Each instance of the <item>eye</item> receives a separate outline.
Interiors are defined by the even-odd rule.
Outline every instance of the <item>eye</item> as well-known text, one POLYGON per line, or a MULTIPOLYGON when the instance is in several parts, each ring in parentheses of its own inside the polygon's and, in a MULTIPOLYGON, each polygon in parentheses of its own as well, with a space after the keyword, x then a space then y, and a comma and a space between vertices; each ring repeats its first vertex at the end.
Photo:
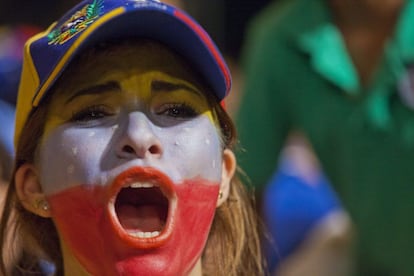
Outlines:
POLYGON ((87 122, 103 118, 109 116, 113 115, 113 112, 107 107, 103 105, 92 105, 94 106, 89 106, 76 112, 74 112, 70 120, 70 121, 74 122, 78 122, 82 123, 83 122, 87 122))
POLYGON ((164 104, 159 108, 158 109, 156 113, 158 115, 163 115, 175 118, 180 118, 184 119, 196 117, 198 115, 199 115, 197 111, 194 108, 187 104, 183 103, 172 103, 168 104, 164 104))

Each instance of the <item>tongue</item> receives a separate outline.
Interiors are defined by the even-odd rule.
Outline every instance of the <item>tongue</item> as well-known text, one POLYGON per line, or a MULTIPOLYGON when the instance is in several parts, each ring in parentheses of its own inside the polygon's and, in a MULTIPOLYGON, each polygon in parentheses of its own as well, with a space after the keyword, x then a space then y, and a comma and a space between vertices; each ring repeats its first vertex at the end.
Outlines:
POLYGON ((139 206, 129 205, 124 205, 119 207, 117 211, 118 218, 120 222, 124 229, 129 230, 138 230, 144 232, 161 231, 164 223, 161 219, 162 215, 162 207, 155 205, 143 205, 139 206))

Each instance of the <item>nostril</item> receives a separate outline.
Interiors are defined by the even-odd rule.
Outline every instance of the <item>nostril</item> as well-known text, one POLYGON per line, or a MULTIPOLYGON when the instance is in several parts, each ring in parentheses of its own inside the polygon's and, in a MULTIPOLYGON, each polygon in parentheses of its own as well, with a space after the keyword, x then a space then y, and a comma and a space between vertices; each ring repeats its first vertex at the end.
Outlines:
POLYGON ((152 145, 149 149, 149 152, 152 154, 157 154, 161 153, 161 152, 160 148, 156 145, 152 145))
POLYGON ((125 145, 122 150, 124 151, 122 152, 131 153, 135 153, 135 150, 133 149, 134 148, 128 145, 125 145))
POLYGON ((148 148, 145 151, 145 147, 141 148, 135 148, 132 146, 128 145, 124 145, 122 148, 122 151, 123 153, 128 155, 128 156, 132 155, 140 157, 144 157, 146 153, 153 155, 158 155, 162 153, 161 148, 157 145, 153 145, 148 148))

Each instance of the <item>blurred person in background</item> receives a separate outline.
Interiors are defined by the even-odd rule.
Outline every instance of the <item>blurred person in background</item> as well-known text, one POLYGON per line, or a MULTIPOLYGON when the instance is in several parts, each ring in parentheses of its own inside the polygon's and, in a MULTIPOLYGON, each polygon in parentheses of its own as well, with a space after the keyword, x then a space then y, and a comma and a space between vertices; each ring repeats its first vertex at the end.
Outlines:
POLYGON ((411 166, 414 159, 414 102, 413 79, 414 49, 414 0, 385 1, 355 0, 290 0, 271 5, 251 23, 244 50, 243 58, 246 80, 241 106, 237 116, 241 145, 246 151, 240 154, 239 161, 262 197, 278 163, 280 152, 292 130, 298 130, 306 137, 315 153, 328 180, 333 186, 345 208, 349 212, 356 230, 355 263, 354 275, 397 276, 414 275, 414 267, 411 261, 411 251, 414 246, 414 239, 411 233, 414 228, 414 222, 410 218, 414 210, 414 171, 411 166))
MULTIPOLYGON (((316 160, 301 137, 295 134, 285 149, 279 170, 275 171, 274 176, 267 187, 262 205, 264 218, 269 230, 265 245, 268 258, 268 266, 273 270, 277 270, 284 275, 304 275, 305 270, 309 275, 332 275, 333 270, 338 275, 338 269, 347 266, 349 260, 346 256, 348 247, 346 246, 351 236, 349 218, 343 211, 340 203, 328 182, 320 171, 316 160), (328 260, 332 264, 328 267, 324 266, 328 260)), ((216 0, 208 2, 197 1, 184 1, 189 12, 198 18, 219 42, 219 46, 224 49, 225 56, 233 76, 232 90, 234 90, 226 100, 226 106, 232 117, 236 116, 244 79, 239 67, 240 49, 247 21, 269 2, 269 0, 251 1, 216 0)))
POLYGON ((353 237, 352 225, 348 215, 343 209, 340 201, 320 167, 319 163, 303 135, 294 132, 289 135, 288 140, 282 151, 274 173, 264 189, 261 203, 263 218, 266 228, 263 241, 269 269, 274 275, 287 276, 316 275, 314 276, 349 275, 352 262, 350 255, 350 243, 353 237))

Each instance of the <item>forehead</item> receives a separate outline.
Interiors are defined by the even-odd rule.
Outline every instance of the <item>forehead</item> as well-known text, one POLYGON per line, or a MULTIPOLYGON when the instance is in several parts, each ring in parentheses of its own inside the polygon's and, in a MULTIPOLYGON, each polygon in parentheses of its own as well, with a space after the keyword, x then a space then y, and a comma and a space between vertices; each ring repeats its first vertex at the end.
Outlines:
POLYGON ((161 72, 174 78, 181 79, 195 86, 201 91, 207 91, 206 87, 200 77, 183 58, 162 44, 154 41, 146 40, 133 40, 120 43, 106 43, 86 51, 73 62, 69 66, 55 86, 55 89, 63 89, 65 91, 72 91, 88 85, 93 82, 106 77, 116 79, 118 72, 127 72, 131 74, 137 75, 149 72, 161 72))

